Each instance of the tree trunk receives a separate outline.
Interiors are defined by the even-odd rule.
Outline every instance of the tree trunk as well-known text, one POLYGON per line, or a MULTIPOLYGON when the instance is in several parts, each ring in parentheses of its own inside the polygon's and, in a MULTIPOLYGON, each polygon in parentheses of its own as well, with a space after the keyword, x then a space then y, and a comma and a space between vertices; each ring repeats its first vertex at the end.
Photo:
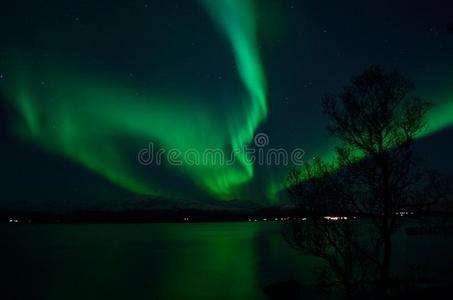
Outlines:
POLYGON ((381 233, 383 241, 383 252, 382 263, 380 271, 380 277, 379 292, 384 299, 388 297, 388 293, 390 274, 390 269, 392 250, 392 246, 391 239, 392 231, 391 227, 392 219, 394 216, 394 209, 391 203, 392 203, 390 184, 390 173, 387 160, 382 156, 382 170, 383 174, 382 191, 384 205, 383 216, 383 228, 381 229, 381 233))
POLYGON ((384 241, 383 256, 382 263, 380 271, 380 283, 379 287, 381 296, 385 298, 386 297, 388 296, 388 292, 390 275, 390 270, 392 250, 391 234, 389 232, 385 232, 387 233, 384 233, 384 241))

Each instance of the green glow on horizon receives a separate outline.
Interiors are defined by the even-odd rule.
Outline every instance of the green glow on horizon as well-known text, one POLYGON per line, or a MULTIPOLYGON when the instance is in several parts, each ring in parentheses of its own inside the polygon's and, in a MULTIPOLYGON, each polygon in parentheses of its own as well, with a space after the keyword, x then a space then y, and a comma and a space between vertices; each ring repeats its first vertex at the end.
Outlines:
MULTIPOLYGON (((453 126, 453 94, 442 95, 439 95, 433 99, 429 99, 433 101, 434 107, 430 110, 428 112, 426 116, 426 126, 416 137, 416 139, 420 139, 436 133, 453 126)), ((286 175, 285 173, 281 180, 274 180, 268 185, 267 192, 268 198, 274 201, 278 199, 278 194, 287 188, 285 181, 286 175)), ((333 144, 326 148, 320 153, 319 157, 336 168, 336 160, 335 145, 333 144)))
POLYGON ((451 94, 438 96, 436 97, 436 101, 434 106, 427 114, 427 125, 425 129, 417 138, 421 138, 430 135, 447 128, 453 125, 453 91, 451 94))

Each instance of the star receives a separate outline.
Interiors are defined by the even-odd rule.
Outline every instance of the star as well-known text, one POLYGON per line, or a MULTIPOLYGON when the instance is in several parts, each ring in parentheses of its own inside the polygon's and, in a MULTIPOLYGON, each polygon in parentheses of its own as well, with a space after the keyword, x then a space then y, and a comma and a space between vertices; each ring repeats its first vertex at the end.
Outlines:
POLYGON ((307 88, 313 85, 313 82, 311 81, 309 81, 305 83, 304 86, 306 88, 307 88))

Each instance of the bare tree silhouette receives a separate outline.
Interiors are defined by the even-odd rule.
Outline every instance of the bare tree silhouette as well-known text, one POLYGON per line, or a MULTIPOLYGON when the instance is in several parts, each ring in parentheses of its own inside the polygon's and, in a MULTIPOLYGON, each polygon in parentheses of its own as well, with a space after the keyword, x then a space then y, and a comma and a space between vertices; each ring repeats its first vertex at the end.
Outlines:
MULTIPOLYGON (((316 161, 299 169, 293 169, 288 176, 289 195, 297 207, 302 208, 311 214, 321 216, 330 213, 355 212, 368 215, 373 226, 367 230, 373 233, 372 249, 365 249, 357 238, 352 224, 333 227, 324 225, 325 221, 314 221, 315 230, 322 235, 334 233, 335 241, 341 243, 338 252, 347 250, 356 257, 363 254, 376 264, 378 279, 378 290, 381 298, 387 296, 390 285, 390 270, 392 251, 392 235, 400 224, 397 214, 402 211, 420 211, 444 198, 449 192, 441 177, 420 167, 420 160, 413 151, 413 140, 422 133, 426 125, 425 116, 432 104, 410 95, 414 86, 398 72, 384 73, 378 66, 371 66, 365 72, 354 79, 340 94, 327 96, 323 99, 322 108, 329 121, 328 130, 338 140, 339 145, 336 149, 336 161, 331 165, 321 161, 316 161)), ((336 244, 318 237, 311 246, 308 242, 304 242, 303 250, 312 249, 314 254, 326 258, 326 249, 336 249, 336 244)), ((341 257, 344 268, 348 259, 344 253, 341 257)), ((327 259, 331 265, 338 265, 330 255, 327 259)), ((294 244, 294 234, 290 243, 294 244)))

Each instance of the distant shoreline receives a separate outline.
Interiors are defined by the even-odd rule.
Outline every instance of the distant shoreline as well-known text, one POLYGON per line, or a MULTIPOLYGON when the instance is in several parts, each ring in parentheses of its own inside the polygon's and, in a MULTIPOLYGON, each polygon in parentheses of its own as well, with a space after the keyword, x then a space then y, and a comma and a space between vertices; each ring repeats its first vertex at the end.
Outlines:
MULTIPOLYGON (((0 223, 25 224, 110 224, 143 223, 209 223, 232 222, 278 222, 317 219, 323 218, 327 220, 338 221, 357 219, 370 219, 371 215, 345 213, 335 214, 333 213, 326 216, 308 216, 296 210, 270 209, 264 209, 256 211, 227 211, 179 210, 126 211, 121 212, 113 211, 79 211, 63 213, 45 212, 0 212, 0 223)), ((426 212, 422 214, 416 214, 406 212, 398 214, 399 217, 409 218, 432 217, 453 217, 453 213, 447 212, 426 212)))

